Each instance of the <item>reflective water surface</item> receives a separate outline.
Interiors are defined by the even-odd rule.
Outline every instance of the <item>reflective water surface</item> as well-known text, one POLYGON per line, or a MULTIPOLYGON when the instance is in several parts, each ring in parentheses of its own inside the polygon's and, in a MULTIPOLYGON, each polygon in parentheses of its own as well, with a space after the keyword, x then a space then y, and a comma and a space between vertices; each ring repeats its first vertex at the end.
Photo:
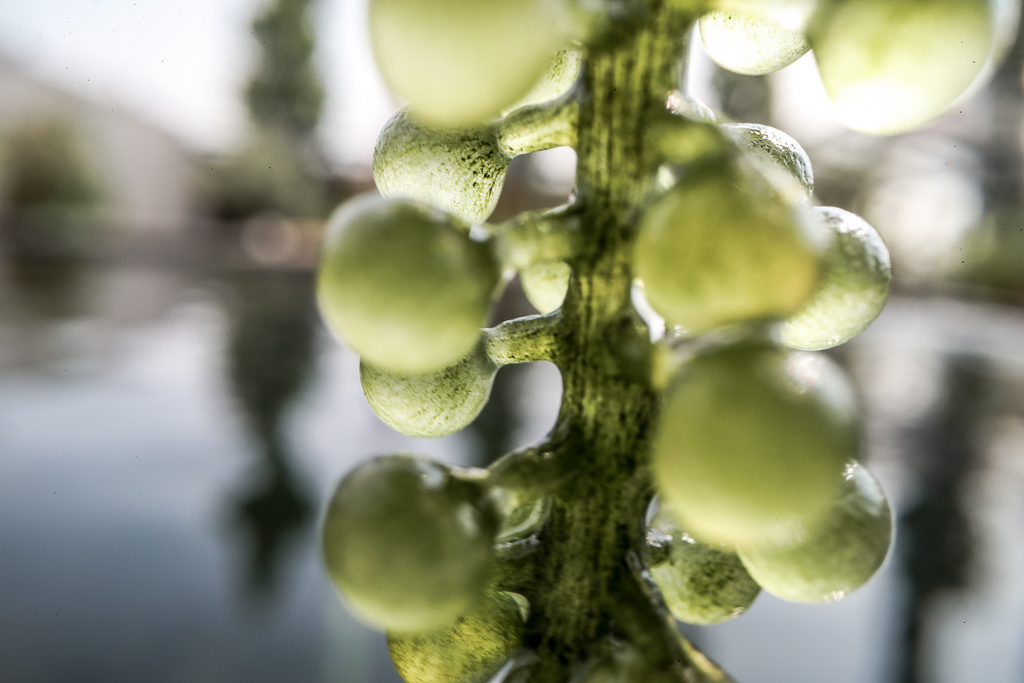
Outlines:
MULTIPOLYGON (((356 463, 374 454, 410 450, 461 463, 479 462, 542 435, 553 421, 558 399, 558 375, 551 366, 503 371, 492 405, 474 429, 430 442, 399 436, 378 421, 360 396, 356 358, 329 338, 316 318, 310 273, 299 270, 202 270, 137 265, 45 266, 28 264, 0 271, 0 679, 14 683, 114 682, 396 681, 382 637, 358 624, 337 600, 320 567, 316 539, 317 519, 338 478, 356 463)), ((835 355, 854 372, 867 405, 869 461, 893 502, 898 518, 898 543, 881 573, 864 589, 831 606, 791 605, 764 594, 746 616, 721 626, 686 632, 744 683, 803 682, 1022 681, 1024 671, 1024 310, 940 299, 895 299, 868 333, 835 355)))

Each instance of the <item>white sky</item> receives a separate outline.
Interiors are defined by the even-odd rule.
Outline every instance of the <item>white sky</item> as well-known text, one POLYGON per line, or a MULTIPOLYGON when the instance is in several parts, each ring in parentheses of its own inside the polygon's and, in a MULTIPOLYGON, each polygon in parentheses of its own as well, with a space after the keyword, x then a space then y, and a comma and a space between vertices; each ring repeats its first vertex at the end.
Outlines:
MULTIPOLYGON (((27 65, 42 80, 93 99, 116 102, 167 130, 191 146, 203 150, 227 150, 240 139, 247 121, 241 94, 254 63, 256 52, 248 27, 264 0, 0 0, 0 50, 27 65)), ((396 107, 373 70, 365 28, 365 0, 321 0, 317 11, 318 57, 328 97, 321 132, 329 154, 337 163, 368 163, 376 133, 396 107)))

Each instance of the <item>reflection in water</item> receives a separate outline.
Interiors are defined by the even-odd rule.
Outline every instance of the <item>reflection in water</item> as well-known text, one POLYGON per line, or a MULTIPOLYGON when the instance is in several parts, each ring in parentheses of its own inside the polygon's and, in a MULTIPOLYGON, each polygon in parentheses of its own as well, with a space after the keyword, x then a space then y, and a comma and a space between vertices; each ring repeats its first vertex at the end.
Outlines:
POLYGON ((908 440, 909 461, 916 470, 922 495, 899 519, 900 559, 908 581, 903 659, 897 680, 901 683, 920 683, 925 680, 923 666, 927 652, 925 626, 935 598, 952 591, 963 591, 970 587, 975 540, 971 521, 965 511, 966 493, 973 474, 982 466, 979 439, 981 423, 986 414, 989 371, 979 358, 968 356, 954 356, 948 360, 948 382, 946 399, 914 431, 908 440))
POLYGON ((88 305, 88 295, 83 264, 77 261, 65 260, 55 261, 20 257, 13 253, 8 260, 6 271, 6 284, 16 293, 18 306, 32 317, 46 320, 74 318, 84 314, 88 305))
POLYGON ((315 354, 316 313, 312 293, 312 279, 308 273, 271 273, 261 272, 239 276, 227 282, 226 310, 229 320, 227 344, 227 378, 259 447, 259 477, 256 483, 235 501, 234 519, 247 542, 249 551, 247 585, 251 594, 268 594, 274 591, 290 540, 308 527, 313 511, 309 494, 296 481, 283 431, 283 423, 288 408, 301 394, 314 370, 315 354))

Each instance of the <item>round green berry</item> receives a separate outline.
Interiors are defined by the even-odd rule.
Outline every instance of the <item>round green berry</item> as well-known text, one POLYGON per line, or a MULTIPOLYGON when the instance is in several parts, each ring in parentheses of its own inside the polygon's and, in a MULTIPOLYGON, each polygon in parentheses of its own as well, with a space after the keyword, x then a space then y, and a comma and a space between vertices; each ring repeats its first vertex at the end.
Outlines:
POLYGON ((527 94, 549 67, 557 51, 568 43, 575 30, 568 3, 560 0, 371 0, 369 8, 370 30, 375 58, 385 80, 395 93, 409 102, 411 108, 424 120, 437 125, 458 126, 478 123, 492 118, 527 94))
POLYGON ((876 572, 884 560, 892 540, 892 517, 889 505, 878 483, 864 467, 852 462, 843 473, 840 497, 822 518, 807 527, 802 540, 793 544, 762 543, 739 547, 739 554, 751 575, 765 590, 785 600, 803 603, 825 603, 837 600, 866 583, 876 572))
POLYGON ((455 364, 437 372, 423 375, 408 375, 380 370, 364 361, 360 363, 360 379, 367 402, 382 421, 401 433, 416 437, 438 437, 454 433, 469 425, 480 412, 488 400, 497 368, 486 355, 482 345, 478 345, 471 354, 455 364))
POLYGON ((974 87, 985 84, 1003 63, 1016 41, 1018 28, 1021 16, 1021 0, 992 0, 992 23, 994 32, 992 49, 990 55, 982 72, 975 80, 974 87))
POLYGON ((340 482, 327 509, 322 536, 323 558, 330 577, 357 614, 371 624, 381 628, 412 632, 449 626, 483 597, 492 560, 492 545, 498 525, 497 512, 480 483, 455 476, 448 466, 406 454, 376 458, 357 467, 340 482))
POLYGON ((410 202, 364 196, 346 203, 332 216, 326 230, 317 283, 317 295, 320 311, 329 328, 373 366, 395 373, 420 374, 439 371, 463 359, 478 342, 499 277, 499 268, 487 245, 472 240, 447 214, 410 202))
POLYGON ((879 314, 887 300, 892 278, 891 265, 888 250, 876 231, 865 221, 852 213, 834 207, 818 207, 815 211, 823 227, 833 238, 826 255, 824 275, 814 295, 801 309, 782 324, 780 330, 780 341, 788 347, 809 350, 825 349, 844 343, 864 330, 879 314))
POLYGON ((681 525, 701 541, 737 545, 767 538, 790 538, 795 529, 830 507, 838 494, 838 474, 857 451, 858 440, 854 424, 854 399, 841 371, 821 357, 752 344, 726 348, 698 356, 685 365, 666 392, 659 425, 653 441, 653 470, 662 501, 681 525))
POLYGON ((808 299, 818 282, 820 254, 812 243, 804 207, 790 205, 758 174, 718 166, 678 182, 650 205, 642 218, 634 253, 635 272, 642 282, 649 303, 668 323, 696 334, 728 323, 792 315, 808 299))
POLYGON ((849 127, 869 133, 894 134, 906 132, 924 125, 942 114, 960 98, 983 70, 995 45, 994 0, 827 0, 812 27, 810 36, 822 81, 841 121, 849 127))
POLYGON ((565 48, 558 50, 545 73, 522 99, 514 104, 512 109, 535 104, 540 104, 555 100, 570 90, 577 80, 582 70, 583 54, 580 49, 570 48, 565 48))
POLYGON ((750 576, 736 554, 724 546, 699 543, 679 526, 666 509, 661 509, 651 523, 651 532, 662 545, 665 552, 665 562, 651 567, 651 576, 660 589, 667 605, 675 618, 683 622, 700 625, 710 625, 727 621, 742 613, 749 607, 760 592, 760 587, 750 576))
POLYGON ((717 5, 722 8, 704 15, 699 22, 700 36, 709 56, 723 68, 740 74, 759 75, 771 73, 791 64, 808 51, 810 46, 804 33, 813 3, 803 0, 721 0, 717 5))
POLYGON ((401 109, 392 116, 378 136, 373 157, 373 176, 378 189, 384 197, 406 197, 438 207, 470 224, 484 222, 492 213, 499 197, 510 160, 500 148, 495 128, 486 126, 461 129, 431 127, 418 122, 407 109, 401 109))
POLYGON ((775 128, 759 124, 728 124, 722 126, 723 131, 737 142, 758 165, 758 167, 790 201, 808 201, 813 191, 814 183, 811 163, 807 154, 797 141, 787 134, 775 128))
POLYGON ((571 270, 567 263, 558 261, 538 263, 525 269, 520 273, 520 282, 527 298, 534 307, 542 314, 550 313, 561 306, 567 292, 571 270))
POLYGON ((450 626, 437 630, 419 633, 387 632, 388 648, 397 671, 406 683, 485 683, 523 646, 523 616, 516 600, 508 593, 494 592, 488 594, 476 607, 460 617, 450 626))
POLYGON ((539 496, 519 489, 503 488, 498 487, 493 492, 502 518, 497 537, 497 542, 506 542, 520 540, 536 533, 546 519, 550 508, 550 499, 545 496, 539 496))

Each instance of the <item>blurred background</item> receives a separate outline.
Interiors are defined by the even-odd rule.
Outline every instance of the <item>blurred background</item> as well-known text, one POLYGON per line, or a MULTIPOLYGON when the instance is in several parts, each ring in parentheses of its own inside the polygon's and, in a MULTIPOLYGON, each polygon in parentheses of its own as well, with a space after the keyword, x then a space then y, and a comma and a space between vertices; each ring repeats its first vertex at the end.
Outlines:
MULTIPOLYGON (((342 473, 373 454, 408 450, 463 464, 481 464, 544 435, 554 422, 561 380, 549 364, 504 369, 485 413, 465 432, 431 442, 400 436, 378 422, 361 397, 356 358, 324 332, 312 300, 313 269, 324 217, 344 198, 373 188, 368 166, 376 133, 396 107, 375 74, 366 37, 364 0, 180 0, 170 4, 125 0, 0 1, 0 679, 14 683, 396 682, 382 636, 356 623, 336 598, 320 567, 316 529, 327 499, 342 473)), ((869 463, 891 498, 898 518, 897 542, 883 570, 867 587, 834 606, 799 606, 763 595, 742 619, 687 633, 742 683, 1024 681, 1024 49, 1019 42, 989 87, 925 130, 891 140, 850 133, 836 124, 808 57, 771 77, 742 77, 719 70, 693 46, 692 89, 725 119, 773 124, 801 141, 814 163, 819 201, 856 211, 880 230, 892 253, 896 283, 889 306, 866 333, 831 354, 851 371, 864 399, 869 463)), ((562 202, 572 186, 573 152, 554 149, 513 163, 498 216, 562 202)), ((499 319, 532 312, 514 284, 499 305, 499 319)))

